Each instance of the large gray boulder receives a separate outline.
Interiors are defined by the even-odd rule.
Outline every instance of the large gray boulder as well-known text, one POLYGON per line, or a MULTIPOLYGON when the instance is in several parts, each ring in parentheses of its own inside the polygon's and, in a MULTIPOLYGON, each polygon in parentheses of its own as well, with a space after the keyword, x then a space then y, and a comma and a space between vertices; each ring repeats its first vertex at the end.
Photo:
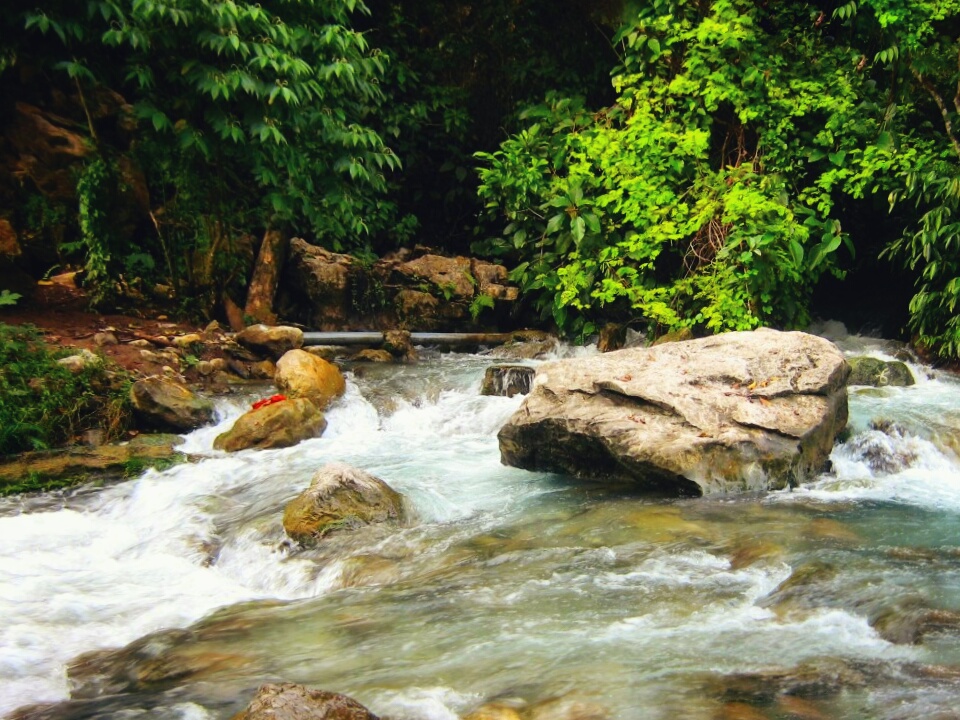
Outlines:
POLYGON ((583 477, 631 481, 646 489, 685 496, 777 489, 803 481, 824 467, 836 436, 847 421, 846 379, 850 369, 840 351, 829 341, 807 334, 762 329, 646 348, 631 348, 593 357, 564 360, 543 364, 537 371, 533 391, 498 434, 503 463, 532 470, 561 472, 583 477))
POLYGON ((348 696, 309 688, 291 683, 269 684, 261 686, 251 703, 247 708, 234 716, 233 720, 378 720, 377 716, 373 714, 362 705, 348 696))

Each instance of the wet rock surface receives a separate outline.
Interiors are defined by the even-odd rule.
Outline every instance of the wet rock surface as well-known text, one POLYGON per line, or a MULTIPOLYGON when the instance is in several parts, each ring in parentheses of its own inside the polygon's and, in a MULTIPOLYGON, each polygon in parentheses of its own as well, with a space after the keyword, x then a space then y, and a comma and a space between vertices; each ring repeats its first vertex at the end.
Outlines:
POLYGON ((240 417, 228 431, 218 436, 214 442, 214 448, 230 452, 253 448, 266 449, 289 447, 307 439, 321 436, 328 425, 323 414, 312 400, 305 398, 293 398, 248 411, 240 417))
POLYGON ((341 463, 331 463, 320 469, 313 477, 309 488, 287 504, 283 516, 283 526, 290 538, 299 543, 309 545, 315 543, 331 532, 359 527, 368 524, 403 520, 405 516, 403 497, 383 481, 366 472, 341 463))
POLYGON ((335 365, 317 356, 302 350, 291 350, 283 355, 277 363, 274 379, 277 387, 281 392, 291 397, 299 397, 311 399, 321 410, 346 391, 345 378, 335 365))
POLYGON ((136 381, 131 387, 130 396, 135 414, 144 425, 162 430, 183 431, 193 430, 212 421, 214 412, 213 406, 210 401, 195 394, 183 384, 167 378, 155 376, 136 381))
POLYGON ((262 685, 248 708, 234 716, 231 720, 379 720, 368 709, 348 696, 309 688, 291 683, 262 685))
POLYGON ((498 433, 503 464, 534 470, 562 472, 585 478, 627 480, 645 489, 692 495, 768 490, 799 483, 824 468, 836 435, 845 427, 847 416, 846 376, 850 370, 839 350, 831 342, 803 333, 756 330, 646 348, 627 349, 592 358, 549 362, 538 368, 533 391, 498 433))
POLYGON ((916 381, 909 367, 901 360, 886 361, 871 357, 861 356, 847 359, 851 367, 851 372, 847 382, 851 386, 855 385, 877 387, 904 387, 914 385, 916 381))
POLYGON ((498 365, 487 368, 481 386, 480 395, 513 397, 518 394, 526 395, 530 392, 535 372, 535 368, 523 365, 498 365))

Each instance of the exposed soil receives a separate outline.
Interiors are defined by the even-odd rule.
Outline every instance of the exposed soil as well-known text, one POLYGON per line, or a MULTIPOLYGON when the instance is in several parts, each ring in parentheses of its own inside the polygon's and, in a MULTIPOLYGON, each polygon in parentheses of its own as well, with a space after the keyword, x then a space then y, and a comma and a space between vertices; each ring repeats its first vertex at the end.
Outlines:
POLYGON ((151 374, 162 369, 155 363, 144 359, 139 347, 128 345, 130 341, 140 338, 169 337, 194 332, 201 332, 202 328, 169 319, 161 313, 152 313, 148 310, 138 311, 134 314, 103 314, 90 310, 88 297, 81 288, 61 282, 45 282, 37 285, 33 293, 20 299, 15 306, 0 307, 0 323, 15 325, 33 324, 40 330, 47 343, 54 347, 70 347, 83 348, 100 353, 122 367, 139 374, 151 374), (103 332, 112 332, 120 343, 116 344, 98 345, 94 337, 103 332))

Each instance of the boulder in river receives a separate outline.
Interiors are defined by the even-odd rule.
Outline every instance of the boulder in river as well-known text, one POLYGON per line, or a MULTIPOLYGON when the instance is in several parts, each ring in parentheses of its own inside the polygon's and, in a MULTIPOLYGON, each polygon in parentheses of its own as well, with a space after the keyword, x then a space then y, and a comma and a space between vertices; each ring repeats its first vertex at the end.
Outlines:
POLYGON ((303 350, 290 350, 279 359, 274 380, 279 390, 290 397, 302 397, 310 399, 322 409, 345 392, 345 380, 339 369, 331 363, 315 355, 303 350))
POLYGON ((235 341, 244 347, 255 352, 263 353, 274 359, 280 358, 288 351, 302 348, 304 340, 303 332, 299 328, 290 326, 271 326, 263 324, 256 324, 248 327, 236 334, 235 341))
POLYGON ((231 429, 217 437, 214 442, 214 447, 228 452, 233 452, 251 448, 266 449, 290 447, 304 440, 320 436, 326 428, 327 423, 322 413, 311 400, 304 398, 295 398, 280 401, 251 410, 237 419, 231 429))
POLYGON ((256 695, 248 707, 233 717, 232 720, 377 720, 379 718, 358 702, 345 695, 314 689, 291 683, 267 684, 260 687, 256 695))
POLYGON ((800 482, 824 468, 837 434, 846 426, 847 412, 846 379, 850 369, 840 351, 829 341, 803 333, 762 329, 646 348, 630 348, 594 357, 563 360, 544 364, 537 371, 532 392, 498 434, 503 463, 532 470, 560 472, 603 480, 625 480, 649 490, 685 496, 776 489, 800 482))
POLYGON ((332 531, 388 521, 401 521, 404 517, 403 497, 382 480, 366 472, 341 463, 331 463, 318 470, 307 489, 286 506, 283 517, 283 526, 289 536, 295 541, 306 545, 314 543, 332 531))
POLYGON ((848 361, 851 367, 851 371, 848 381, 848 385, 856 385, 878 387, 892 386, 897 388, 915 385, 915 379, 907 364, 899 360, 887 361, 867 356, 850 357, 848 361))
POLYGON ((211 422, 214 414, 214 408, 210 401, 195 394, 183 384, 161 376, 153 376, 136 381, 131 387, 130 396, 135 414, 146 427, 181 432, 195 429, 211 422))

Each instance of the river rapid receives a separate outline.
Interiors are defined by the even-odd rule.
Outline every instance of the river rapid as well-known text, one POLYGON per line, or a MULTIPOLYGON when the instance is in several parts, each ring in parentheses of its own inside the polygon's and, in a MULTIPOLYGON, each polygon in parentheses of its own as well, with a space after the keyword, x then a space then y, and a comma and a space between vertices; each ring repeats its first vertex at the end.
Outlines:
MULTIPOLYGON (((366 366, 348 374, 348 394, 329 411, 326 435, 289 449, 229 455, 212 450, 212 443, 250 401, 222 402, 218 425, 187 435, 185 450, 203 459, 121 484, 48 496, 0 499, 0 716, 37 702, 55 704, 19 712, 23 718, 226 719, 246 705, 261 682, 285 680, 349 694, 380 715, 403 720, 452 720, 489 701, 513 705, 537 720, 552 718, 948 718, 960 707, 960 459, 960 382, 913 365, 918 384, 908 388, 850 388, 850 433, 832 452, 833 470, 797 490, 747 497, 686 500, 640 497, 624 490, 500 466, 496 433, 523 398, 482 397, 478 390, 489 356, 446 354, 409 366, 366 366), (406 497, 417 519, 403 529, 375 527, 330 538, 315 550, 299 551, 284 539, 282 508, 329 461, 344 461, 381 477, 406 497)), ((843 337, 844 350, 887 357, 882 342, 843 337)))

